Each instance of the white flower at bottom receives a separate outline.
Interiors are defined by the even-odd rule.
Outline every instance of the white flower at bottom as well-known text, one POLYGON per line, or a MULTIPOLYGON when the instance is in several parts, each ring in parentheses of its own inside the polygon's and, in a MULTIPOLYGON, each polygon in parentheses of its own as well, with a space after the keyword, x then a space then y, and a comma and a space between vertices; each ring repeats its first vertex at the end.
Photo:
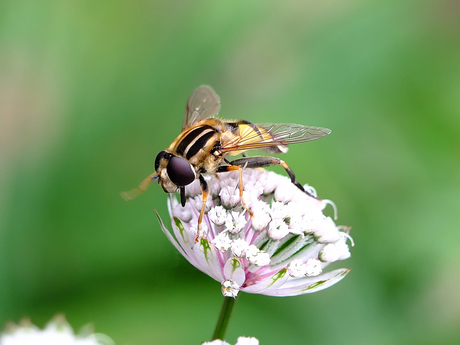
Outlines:
POLYGON ((34 325, 28 320, 22 320, 18 325, 12 324, 8 324, 5 332, 0 335, 0 345, 114 345, 114 342, 107 336, 103 334, 96 334, 92 333, 79 336, 75 334, 72 328, 67 322, 63 316, 58 315, 51 321, 47 324, 43 330, 34 325))
POLYGON ((215 339, 215 340, 209 342, 205 342, 201 344, 203 345, 231 345, 227 342, 219 339, 215 339))
MULTIPOLYGON (((238 337, 237 342, 235 345, 259 345, 259 340, 253 337, 238 337)), ((205 342, 201 344, 203 345, 231 345, 227 342, 219 339, 217 339, 210 342, 205 342)))
POLYGON ((350 270, 343 268, 324 273, 325 268, 332 262, 350 257, 347 242, 350 236, 330 218, 322 214, 325 206, 333 203, 314 198, 296 188, 287 177, 260 169, 243 169, 243 181, 244 199, 252 216, 243 206, 239 197, 239 172, 220 173, 218 177, 212 176, 207 181, 210 191, 202 224, 201 238, 195 242, 199 210, 198 200, 201 196, 198 180, 186 187, 186 205, 182 208, 175 195, 170 194, 168 205, 173 231, 169 231, 159 217, 162 230, 178 251, 194 266, 221 283, 223 295, 235 297, 239 291, 275 296, 291 296, 320 291, 340 281, 350 270))
POLYGON ((253 337, 240 337, 237 339, 237 343, 234 345, 259 345, 259 340, 253 337))

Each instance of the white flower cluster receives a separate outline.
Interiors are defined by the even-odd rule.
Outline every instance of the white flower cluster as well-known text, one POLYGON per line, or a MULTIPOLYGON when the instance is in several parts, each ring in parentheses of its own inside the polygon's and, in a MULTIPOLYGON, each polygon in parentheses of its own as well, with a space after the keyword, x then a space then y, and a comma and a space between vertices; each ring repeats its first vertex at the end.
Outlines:
MULTIPOLYGON (((243 174, 243 198, 249 210, 244 209, 241 201, 239 187, 239 176, 237 172, 219 174, 208 178, 209 195, 202 224, 201 239, 195 243, 198 216, 202 205, 202 193, 198 180, 186 187, 186 204, 183 208, 174 196, 170 195, 169 206, 173 229, 171 234, 160 219, 164 233, 187 260, 193 265, 221 283, 223 295, 234 297, 241 291, 277 296, 289 296, 318 291, 328 287, 339 281, 348 273, 349 269, 339 269, 325 273, 322 272, 330 263, 348 258, 350 254, 347 241, 351 239, 346 229, 336 226, 333 219, 323 214, 323 210, 328 204, 332 205, 336 214, 335 206, 331 201, 314 198, 298 189, 287 177, 260 169, 244 169, 243 174)), ((317 195, 313 188, 305 186, 313 195, 317 195)))
MULTIPOLYGON (((253 337, 238 337, 237 342, 235 345, 259 345, 259 340, 253 337)), ((210 342, 205 342, 201 344, 203 345, 231 345, 227 342, 219 339, 217 339, 210 342)))
MULTIPOLYGON (((249 263, 253 264, 258 267, 268 265, 270 262, 270 256, 265 252, 261 250, 253 244, 249 244, 245 239, 239 237, 233 240, 231 238, 231 231, 227 230, 224 230, 216 236, 211 242, 215 248, 222 252, 228 252, 230 249, 234 256, 247 259, 249 263)), ((239 223, 241 224, 248 223, 246 221, 239 223)), ((213 215, 210 215, 211 220, 213 215)), ((211 209, 210 213, 213 211, 211 209)))
POLYGON ((83 335, 75 335, 75 334, 72 328, 67 322, 63 316, 59 315, 49 322, 43 330, 34 325, 28 320, 22 320, 18 325, 12 324, 8 324, 5 332, 0 335, 0 345, 86 345, 114 345, 114 343, 108 336, 101 334, 88 333, 83 335))

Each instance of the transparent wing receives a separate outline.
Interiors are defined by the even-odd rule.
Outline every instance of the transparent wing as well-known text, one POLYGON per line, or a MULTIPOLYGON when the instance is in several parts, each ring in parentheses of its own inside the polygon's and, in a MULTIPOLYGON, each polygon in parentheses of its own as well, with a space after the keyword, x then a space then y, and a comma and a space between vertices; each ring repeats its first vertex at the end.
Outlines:
POLYGON ((220 102, 220 98, 210 86, 206 85, 202 85, 195 89, 190 96, 187 102, 182 128, 184 130, 190 127, 201 120, 208 118, 214 117, 219 111, 221 106, 220 102))
POLYGON ((297 124, 281 123, 268 123, 264 124, 257 124, 252 126, 244 125, 240 125, 240 135, 234 137, 224 144, 220 149, 221 152, 241 151, 255 149, 268 149, 291 144, 304 142, 318 139, 331 133, 331 130, 326 128, 306 126, 297 124))

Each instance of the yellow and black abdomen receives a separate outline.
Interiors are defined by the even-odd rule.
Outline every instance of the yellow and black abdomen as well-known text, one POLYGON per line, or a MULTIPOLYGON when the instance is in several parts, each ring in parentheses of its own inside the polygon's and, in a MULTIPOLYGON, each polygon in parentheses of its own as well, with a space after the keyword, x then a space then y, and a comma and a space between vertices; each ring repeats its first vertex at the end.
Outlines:
POLYGON ((275 144, 273 135, 264 127, 245 120, 237 120, 235 121, 226 121, 225 124, 228 129, 228 133, 232 133, 232 135, 227 137, 224 134, 223 146, 228 155, 234 156, 245 152, 246 151, 254 149, 270 153, 285 153, 287 150, 287 146, 275 144))

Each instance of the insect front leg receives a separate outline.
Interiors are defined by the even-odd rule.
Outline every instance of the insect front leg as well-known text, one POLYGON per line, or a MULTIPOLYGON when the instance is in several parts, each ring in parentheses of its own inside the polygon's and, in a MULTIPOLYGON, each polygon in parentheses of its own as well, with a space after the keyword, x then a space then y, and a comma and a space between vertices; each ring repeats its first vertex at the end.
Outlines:
POLYGON ((208 197, 208 186, 205 180, 201 174, 199 177, 200 184, 202 191, 202 205, 199 216, 198 220, 197 231, 197 235, 195 241, 196 242, 198 242, 200 237, 200 233, 202 221, 204 214, 207 201, 208 197))
MULTIPOLYGON (((233 171, 237 170, 239 173, 239 186, 240 198, 244 208, 245 208, 252 218, 253 214, 249 209, 243 197, 243 191, 242 172, 242 167, 237 165, 230 165, 228 166, 220 166, 217 170, 216 172, 226 172, 233 171)), ((232 164, 232 161, 228 163, 232 164)))
POLYGON ((272 165, 281 165, 285 169, 288 174, 290 178, 292 183, 305 193, 311 197, 318 199, 318 198, 306 191, 300 183, 296 180, 294 172, 292 170, 284 161, 274 157, 256 156, 258 157, 247 157, 235 160, 230 162, 231 165, 240 167, 255 168, 264 167, 272 165))

